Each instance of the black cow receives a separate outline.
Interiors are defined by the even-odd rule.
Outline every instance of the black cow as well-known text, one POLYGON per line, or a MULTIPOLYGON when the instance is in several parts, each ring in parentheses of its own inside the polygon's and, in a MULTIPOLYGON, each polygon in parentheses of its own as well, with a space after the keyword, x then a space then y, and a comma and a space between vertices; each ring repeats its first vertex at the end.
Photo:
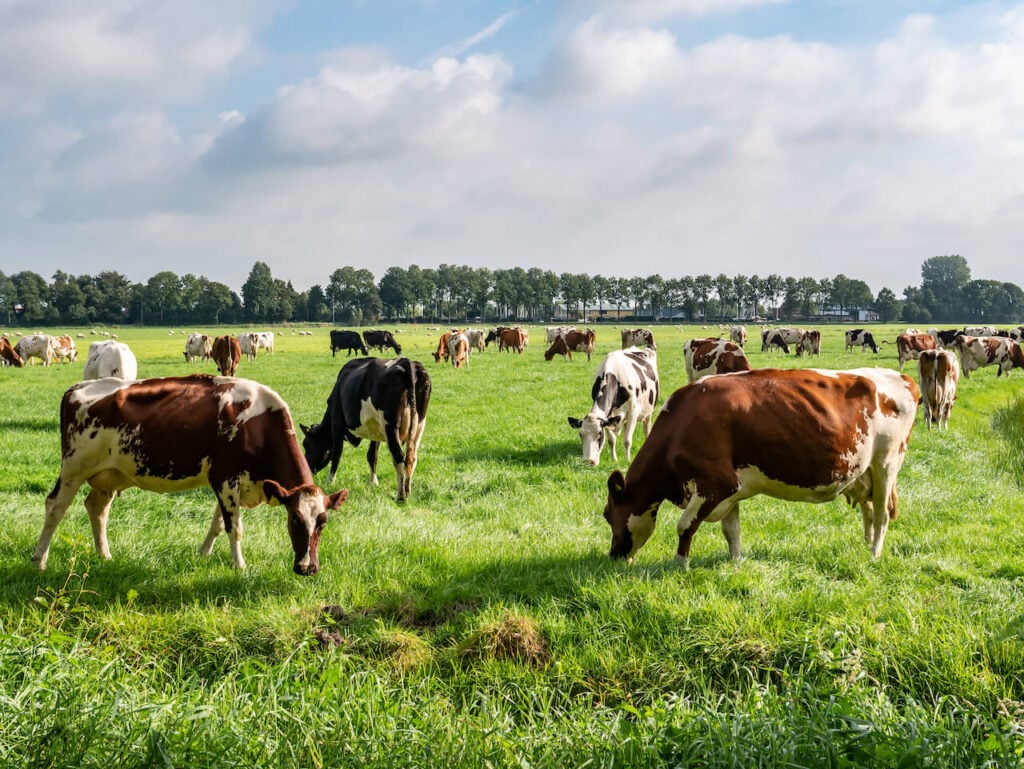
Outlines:
POLYGON ((332 357, 335 356, 336 351, 344 349, 348 351, 346 356, 350 356, 353 350, 360 352, 365 356, 370 352, 357 332, 345 330, 330 330, 330 337, 332 357))
POLYGON ((422 437, 431 390, 431 380, 422 364, 405 358, 390 359, 358 358, 345 364, 340 371, 333 389, 327 401, 327 408, 320 423, 311 426, 299 425, 304 434, 303 447, 306 461, 314 475, 330 462, 331 466, 329 482, 334 483, 345 440, 357 447, 363 438, 371 441, 367 455, 373 485, 378 483, 376 469, 378 449, 381 441, 386 441, 394 463, 397 477, 397 501, 403 501, 409 496, 420 441, 422 437))
POLYGON ((870 347, 874 353, 878 354, 878 348, 871 332, 861 329, 854 329, 845 332, 846 351, 851 351, 854 346, 860 345, 863 353, 864 348, 870 347))
POLYGON ((390 331, 385 331, 372 330, 363 332, 363 338, 368 348, 374 348, 383 353, 385 347, 389 347, 393 349, 396 355, 401 355, 401 348, 390 331))

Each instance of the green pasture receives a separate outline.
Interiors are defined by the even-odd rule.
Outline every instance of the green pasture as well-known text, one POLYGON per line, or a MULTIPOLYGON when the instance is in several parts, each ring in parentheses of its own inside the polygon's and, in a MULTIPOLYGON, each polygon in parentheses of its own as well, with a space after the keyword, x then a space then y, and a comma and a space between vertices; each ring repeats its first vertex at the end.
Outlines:
MULTIPOLYGON (((676 514, 663 506, 659 528, 631 566, 607 559, 610 531, 602 516, 611 461, 584 467, 577 434, 565 420, 589 411, 591 382, 604 354, 619 347, 619 328, 600 325, 594 357, 544 362, 544 329, 536 326, 523 356, 487 349, 461 371, 431 360, 440 329, 401 326, 403 353, 426 364, 434 391, 410 499, 398 505, 390 461, 382 449, 379 487, 369 486, 364 446, 345 449, 338 480, 351 494, 324 531, 319 575, 296 577, 281 507, 245 511, 245 573, 232 568, 226 540, 206 559, 197 554, 215 504, 210 489, 164 496, 129 489, 113 505, 109 528, 112 562, 97 559, 81 494, 54 538, 47 572, 38 572, 30 560, 59 463, 58 407, 63 390, 80 379, 90 336, 80 339, 77 364, 0 369, 0 767, 662 767, 874 767, 1021 766, 1024 747, 1024 538, 1020 521, 1024 451, 1023 371, 1004 378, 987 368, 962 381, 949 432, 928 431, 919 418, 899 481, 900 511, 877 561, 864 545, 859 512, 840 502, 814 506, 757 498, 741 506, 745 562, 731 563, 718 525, 706 525, 694 537, 690 572, 674 566, 676 514)), ((277 329, 276 353, 241 365, 237 374, 270 385, 286 399, 297 423, 317 422, 345 354, 330 356, 327 327, 277 329)), ((115 332, 134 349, 143 378, 214 370, 183 360, 184 334, 124 327, 115 332)), ((893 343, 878 353, 844 350, 841 327, 824 327, 820 360, 761 353, 757 341, 747 344, 753 367, 898 365, 893 343)), ((719 328, 657 326, 662 400, 686 381, 681 345, 719 328)), ((872 327, 876 339, 894 341, 902 327, 872 327)))

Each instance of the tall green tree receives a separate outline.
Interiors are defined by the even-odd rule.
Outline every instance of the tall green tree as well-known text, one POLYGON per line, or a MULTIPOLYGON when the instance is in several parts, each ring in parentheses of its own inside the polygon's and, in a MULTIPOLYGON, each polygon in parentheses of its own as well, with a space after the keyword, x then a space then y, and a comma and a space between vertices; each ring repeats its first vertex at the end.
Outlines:
POLYGON ((265 262, 257 261, 253 266, 247 278, 242 287, 242 299, 246 318, 252 322, 264 322, 271 319, 278 293, 270 267, 265 262))
POLYGON ((902 311, 902 304, 893 291, 887 287, 883 287, 879 292, 873 305, 875 312, 877 312, 881 321, 887 323, 893 322, 899 318, 902 311))
POLYGON ((971 279, 971 271, 966 259, 959 255, 934 256, 924 261, 921 268, 922 282, 921 287, 923 299, 933 317, 956 316, 960 314, 962 302, 962 291, 971 279))

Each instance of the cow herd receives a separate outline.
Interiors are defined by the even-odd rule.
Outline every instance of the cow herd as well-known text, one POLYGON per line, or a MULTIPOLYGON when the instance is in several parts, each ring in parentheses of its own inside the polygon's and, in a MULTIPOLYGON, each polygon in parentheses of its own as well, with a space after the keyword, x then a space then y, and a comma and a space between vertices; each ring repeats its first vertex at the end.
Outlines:
MULTIPOLYGON (((606 443, 613 462, 621 442, 628 471, 615 470, 609 478, 605 517, 612 529, 611 556, 631 559, 651 535, 660 503, 667 499, 679 507, 677 559, 686 566, 693 534, 702 522, 721 522, 732 559, 740 559, 739 502, 761 493, 788 501, 823 502, 842 497, 861 509, 865 539, 875 557, 881 554, 888 524, 897 514, 896 478, 905 457, 918 403, 922 404, 926 426, 947 429, 960 378, 993 364, 999 376, 1024 365, 1020 341, 1024 329, 967 328, 954 331, 908 329, 895 340, 899 371, 872 367, 847 370, 752 368, 747 352, 747 329, 733 325, 725 338, 690 339, 682 349, 688 385, 675 391, 657 413, 660 391, 657 345, 649 328, 622 329, 621 345, 604 356, 591 385, 591 411, 567 421, 580 435, 584 463, 597 466, 606 443), (633 439, 637 423, 644 425, 645 442, 633 457, 633 439), (918 381, 900 373, 909 360, 917 360, 918 381)), ((51 538, 80 486, 89 484, 86 502, 98 554, 110 558, 105 525, 112 500, 123 488, 136 487, 161 493, 207 485, 214 490, 218 502, 201 553, 209 554, 219 533, 228 531, 234 565, 244 567, 241 551, 241 509, 265 503, 285 505, 296 574, 314 574, 319 568, 317 544, 328 514, 346 501, 347 489, 328 495, 314 482, 315 475, 330 464, 329 484, 335 482, 344 444, 367 442, 370 482, 376 486, 379 444, 386 443, 396 474, 396 501, 409 498, 433 386, 425 365, 407 357, 373 358, 369 350, 402 352, 391 331, 330 331, 330 351, 361 354, 341 367, 319 423, 301 426, 300 444, 286 403, 265 385, 234 377, 242 357, 274 352, 273 332, 251 332, 213 337, 195 332, 185 340, 186 363, 213 363, 223 378, 200 374, 138 381, 137 362, 129 347, 113 338, 90 344, 81 382, 66 391, 61 406, 61 468, 53 489, 47 497, 45 521, 33 559, 45 569, 51 538)), ((433 360, 468 369, 470 356, 495 342, 499 351, 524 354, 530 331, 517 326, 489 329, 452 328, 440 335, 433 360)), ((72 337, 29 334, 14 343, 0 335, 0 360, 9 365, 77 359, 72 337)), ((810 328, 765 328, 760 351, 821 355, 821 333, 810 328)), ((544 360, 594 352, 596 332, 564 326, 547 328, 544 360)), ((846 349, 879 352, 880 346, 868 329, 845 331, 846 349)))

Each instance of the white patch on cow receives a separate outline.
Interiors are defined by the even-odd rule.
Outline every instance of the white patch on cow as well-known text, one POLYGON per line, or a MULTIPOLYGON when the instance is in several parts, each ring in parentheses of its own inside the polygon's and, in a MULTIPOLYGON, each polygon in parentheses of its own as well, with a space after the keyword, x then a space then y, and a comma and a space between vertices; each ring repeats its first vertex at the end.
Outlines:
MULTIPOLYGON (((232 386, 221 389, 218 404, 218 412, 222 413, 228 405, 247 404, 224 430, 223 425, 220 429, 220 433, 226 435, 229 440, 234 438, 240 425, 266 412, 287 410, 287 407, 277 394, 265 387, 249 380, 226 377, 214 377, 214 381, 219 384, 225 383, 232 386)), ((294 427, 289 431, 294 435, 294 427)))
POLYGON ((365 398, 360 405, 360 425, 352 431, 356 436, 378 442, 387 442, 385 414, 374 406, 370 398, 365 398))
POLYGON ((654 531, 656 523, 656 513, 660 505, 660 501, 651 505, 641 515, 631 515, 627 522, 627 526, 632 538, 632 549, 629 555, 631 556, 644 545, 654 531))

